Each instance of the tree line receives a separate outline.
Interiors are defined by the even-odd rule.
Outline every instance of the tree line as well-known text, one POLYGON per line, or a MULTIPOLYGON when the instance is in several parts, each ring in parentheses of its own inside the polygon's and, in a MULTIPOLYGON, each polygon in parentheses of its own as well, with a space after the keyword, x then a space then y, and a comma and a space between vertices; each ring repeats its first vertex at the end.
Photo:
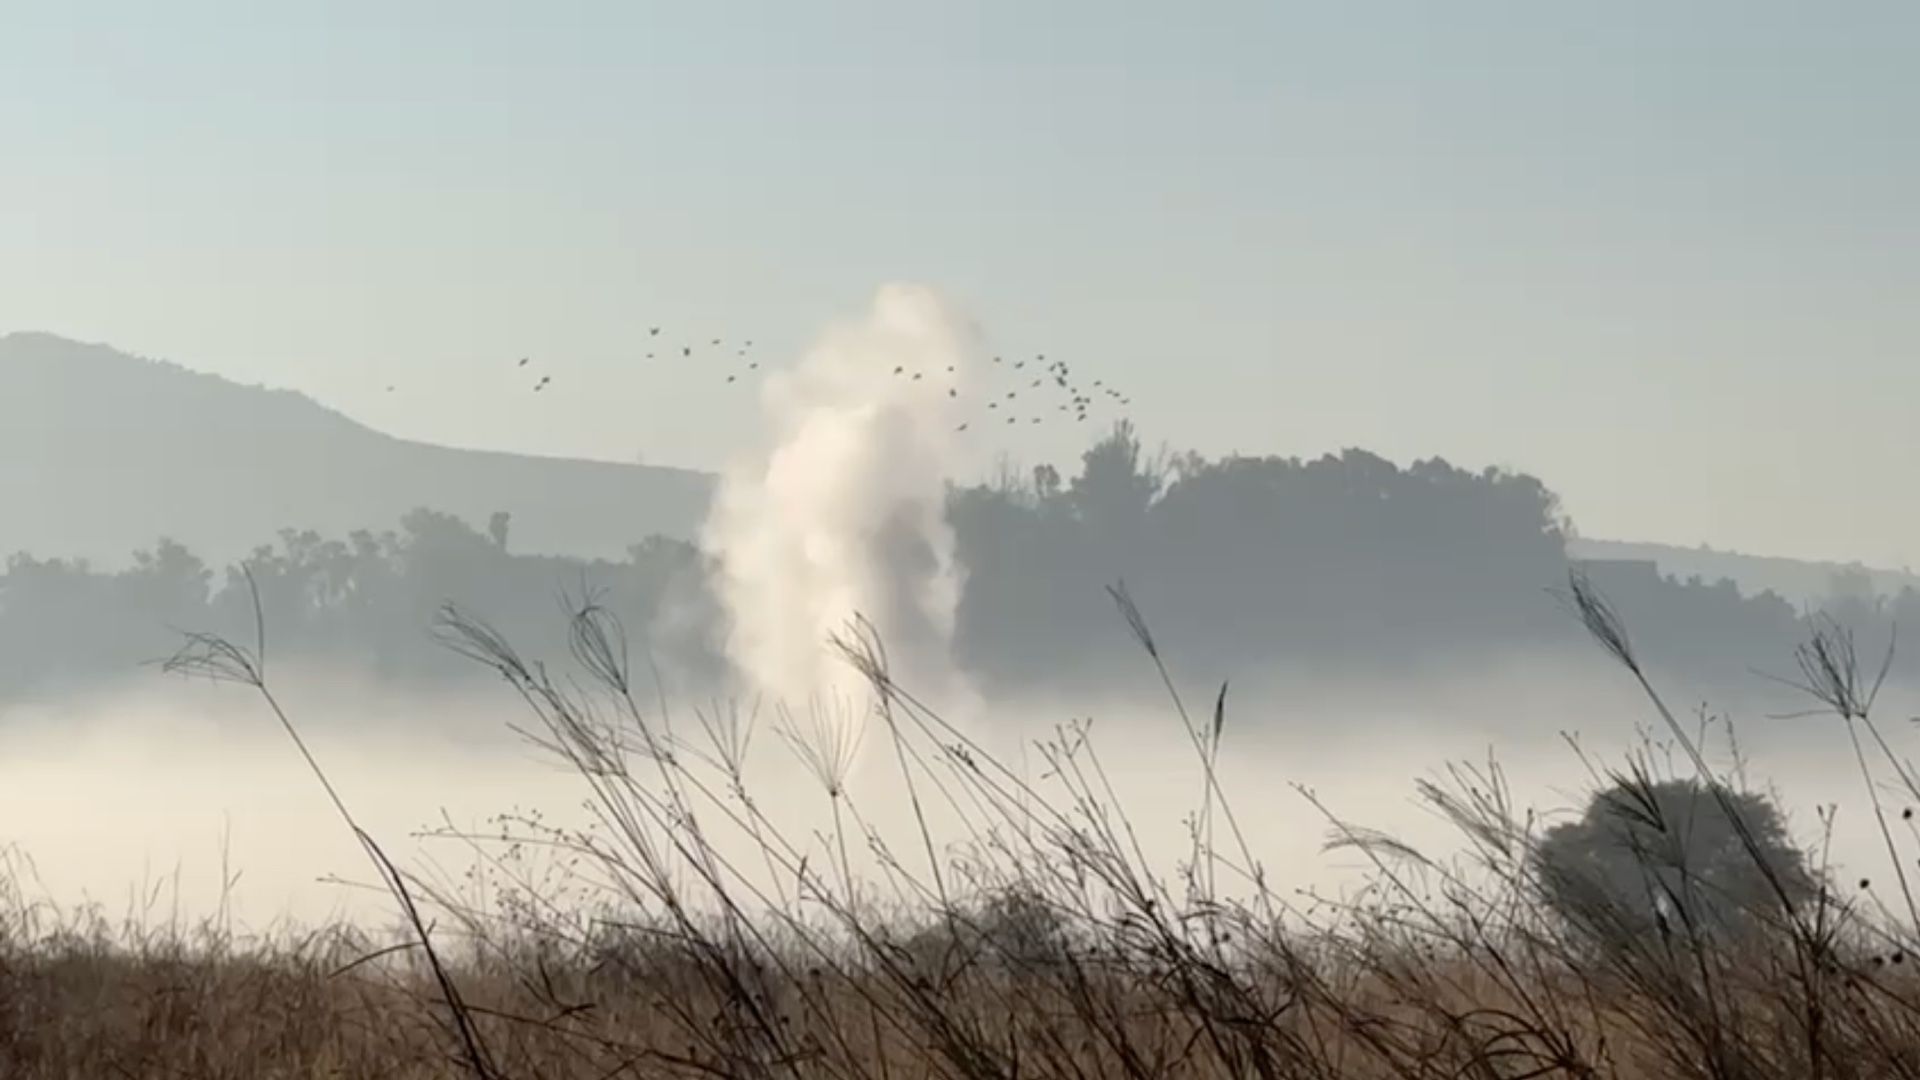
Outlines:
MULTIPOLYGON (((1435 458, 1401 466, 1359 449, 1313 459, 1150 454, 1124 423, 1088 450, 1070 478, 1048 465, 950 491, 948 507, 964 577, 955 642, 956 661, 985 689, 1004 692, 1076 690, 1139 667, 1108 587, 1123 581, 1157 637, 1181 654, 1191 675, 1212 680, 1294 665, 1324 672, 1396 673, 1536 648, 1578 645, 1578 629, 1552 599, 1570 569, 1565 543, 1573 527, 1539 479, 1498 469, 1466 470, 1435 458)), ((435 682, 471 674, 471 665, 437 645, 429 630, 440 606, 452 601, 500 626, 533 655, 565 654, 564 604, 590 598, 617 616, 654 666, 680 690, 715 692, 730 684, 723 646, 727 629, 712 557, 688 542, 653 536, 635 543, 619 561, 516 553, 506 514, 479 525, 421 508, 390 529, 330 537, 291 529, 219 572, 182 545, 164 539, 117 571, 63 558, 13 554, 0 577, 0 700, 55 693, 131 673, 170 650, 185 629, 252 637, 256 595, 275 657, 342 665, 378 678, 435 682)), ((1873 641, 1920 618, 1920 593, 1878 597, 1858 581, 1840 580, 1820 611, 1801 611, 1774 594, 1745 595, 1730 582, 1674 581, 1635 564, 1587 568, 1633 629, 1648 656, 1691 673, 1715 673, 1786 655, 1814 617, 1838 618, 1873 641)))

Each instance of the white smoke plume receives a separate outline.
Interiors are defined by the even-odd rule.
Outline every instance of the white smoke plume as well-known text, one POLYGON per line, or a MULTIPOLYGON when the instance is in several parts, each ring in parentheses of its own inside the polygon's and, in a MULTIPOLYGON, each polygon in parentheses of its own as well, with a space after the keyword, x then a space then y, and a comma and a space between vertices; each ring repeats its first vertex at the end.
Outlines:
POLYGON ((953 534, 945 516, 946 484, 955 459, 957 403, 967 400, 966 381, 978 358, 973 328, 929 288, 895 284, 880 288, 866 317, 832 327, 794 369, 769 376, 761 398, 771 445, 727 472, 705 530, 705 543, 722 564, 722 593, 730 618, 729 656, 760 692, 796 708, 806 702, 863 700, 867 692, 856 673, 827 644, 856 614, 872 622, 885 645, 894 675, 906 687, 936 700, 966 692, 952 662, 951 647, 961 584, 953 534))

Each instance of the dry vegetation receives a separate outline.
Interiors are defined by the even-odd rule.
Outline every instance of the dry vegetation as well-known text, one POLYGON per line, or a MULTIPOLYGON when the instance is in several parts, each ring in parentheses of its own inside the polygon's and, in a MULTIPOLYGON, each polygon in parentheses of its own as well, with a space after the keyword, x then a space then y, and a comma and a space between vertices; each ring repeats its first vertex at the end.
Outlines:
MULTIPOLYGON (((1731 781, 1713 774, 1689 731, 1647 692, 1702 799, 1732 813, 1734 857, 1749 856, 1762 887, 1736 897, 1689 863, 1691 846, 1651 792, 1666 778, 1642 757, 1609 778, 1638 810, 1637 883, 1659 913, 1652 923, 1541 853, 1538 823, 1510 803, 1497 767, 1460 768, 1422 794, 1460 828, 1462 854, 1440 861, 1328 814, 1330 836, 1373 860, 1372 886, 1340 901, 1299 897, 1256 862, 1257 838, 1211 777, 1232 728, 1224 693, 1193 715, 1166 678, 1171 710, 1190 734, 1199 777, 1187 855, 1171 876, 1151 870, 1084 730, 1063 729, 1043 746, 1049 775, 1029 785, 892 682, 882 645, 863 625, 835 644, 876 693, 868 743, 910 790, 919 845, 891 847, 842 785, 856 749, 836 725, 785 718, 778 727, 820 782, 835 825, 829 835, 795 835, 755 803, 741 768, 753 727, 739 712, 709 712, 678 732, 636 699, 619 626, 588 601, 572 620, 578 683, 524 661, 490 628, 450 611, 441 626, 449 644, 497 670, 530 707, 529 733, 572 765, 590 790, 599 824, 579 833, 521 818, 500 838, 461 837, 488 871, 474 890, 444 888, 395 871, 369 836, 361 840, 405 918, 385 944, 345 931, 238 940, 216 920, 193 928, 47 911, 11 891, 0 910, 0 1076, 25 1080, 110 1077, 952 1077, 1857 1078, 1920 1076, 1920 984, 1906 959, 1915 920, 1899 826, 1879 804, 1888 789, 1920 801, 1913 775, 1870 717, 1874 686, 1839 629, 1823 629, 1800 653, 1805 683, 1839 736, 1852 739, 1896 880, 1887 892, 1790 887, 1739 813, 1731 781), (923 825, 936 807, 965 821, 965 844, 937 844, 923 825), (718 832, 752 838, 750 866, 718 832)), ((253 686, 277 715, 259 650, 198 638, 175 666, 253 686)), ((1596 638, 1644 686, 1638 659, 1612 612, 1577 580, 1569 598, 1596 638)), ((1115 596, 1152 664, 1162 661, 1151 631, 1122 591, 1115 596)))

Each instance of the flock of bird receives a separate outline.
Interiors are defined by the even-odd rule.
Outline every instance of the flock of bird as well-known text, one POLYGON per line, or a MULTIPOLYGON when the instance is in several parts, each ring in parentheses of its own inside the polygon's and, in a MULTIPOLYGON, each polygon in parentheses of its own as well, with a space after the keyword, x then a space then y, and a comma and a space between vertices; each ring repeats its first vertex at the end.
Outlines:
MULTIPOLYGON (((896 364, 891 376, 915 382, 944 382, 945 394, 956 410, 957 432, 967 432, 977 423, 1002 422, 1006 425, 1040 425, 1050 418, 1084 424, 1100 408, 1127 408, 1132 399, 1102 378, 1082 383, 1065 360, 1048 360, 1044 352, 1025 360, 995 354, 984 368, 991 378, 979 381, 992 389, 961 390, 954 365, 946 365, 943 373, 896 364)), ((720 357, 712 372, 731 385, 761 370, 752 339, 729 340, 714 336, 699 346, 695 342, 661 343, 662 326, 650 326, 647 333, 646 359, 692 360, 697 354, 720 357)), ((531 392, 542 393, 554 384, 552 374, 541 374, 528 384, 531 392)), ((515 370, 530 378, 531 356, 517 359, 515 370)))
MULTIPOLYGON (((1123 407, 1130 406, 1131 399, 1099 378, 1085 387, 1074 379, 1071 367, 1064 361, 1048 361, 1043 352, 1032 359, 1039 374, 1025 386, 987 394, 986 410, 1000 414, 1008 425, 1020 423, 1019 409, 1033 410, 1026 418, 1030 424, 1041 424, 1046 417, 1047 400, 1043 396, 1051 393, 1055 400, 1051 402, 1055 412, 1069 414, 1078 422, 1087 421, 1090 410, 1097 404, 1113 403, 1123 407), (1029 391, 1024 403, 1019 397, 1022 389, 1029 391)), ((1022 359, 1008 363, 1004 356, 996 355, 991 361, 1015 383, 1025 382, 1029 376, 1011 374, 1026 371, 1029 361, 1022 359)), ((969 422, 963 421, 956 430, 965 431, 970 427, 969 422)), ((949 387, 949 397, 958 397, 957 391, 949 387)))

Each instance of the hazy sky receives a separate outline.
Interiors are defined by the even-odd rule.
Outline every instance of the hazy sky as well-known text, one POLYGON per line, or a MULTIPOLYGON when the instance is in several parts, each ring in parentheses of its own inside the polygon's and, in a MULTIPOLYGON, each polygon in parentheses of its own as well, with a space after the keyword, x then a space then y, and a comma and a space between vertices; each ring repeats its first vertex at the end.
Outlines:
MULTIPOLYGON (((857 313, 880 282, 909 278, 948 289, 1007 350, 1043 351, 1122 382, 1148 439, 1203 450, 1312 454, 1344 445, 1532 470, 1556 487, 1585 533, 1920 564, 1920 501, 1908 496, 1920 446, 1919 4, 1718 1, 1584 3, 694 2, 652 3, 13 3, 0 10, 0 329, 46 329, 254 381, 296 387, 386 431, 440 442, 712 467, 753 436, 750 396, 686 367, 642 361, 647 324, 793 351, 829 317, 857 313), (525 352, 557 377, 536 400, 507 366, 525 352)), ((1075 451, 1069 435, 1031 432, 1001 445, 1025 461, 1075 451)))

